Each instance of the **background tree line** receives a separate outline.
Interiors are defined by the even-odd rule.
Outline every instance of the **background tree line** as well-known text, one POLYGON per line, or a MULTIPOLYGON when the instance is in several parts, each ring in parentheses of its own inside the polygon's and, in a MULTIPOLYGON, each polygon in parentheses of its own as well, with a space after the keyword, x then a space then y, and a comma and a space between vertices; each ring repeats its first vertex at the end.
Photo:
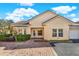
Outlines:
POLYGON ((11 20, 0 19, 0 34, 4 34, 11 33, 11 29, 10 25, 13 23, 15 23, 11 20))

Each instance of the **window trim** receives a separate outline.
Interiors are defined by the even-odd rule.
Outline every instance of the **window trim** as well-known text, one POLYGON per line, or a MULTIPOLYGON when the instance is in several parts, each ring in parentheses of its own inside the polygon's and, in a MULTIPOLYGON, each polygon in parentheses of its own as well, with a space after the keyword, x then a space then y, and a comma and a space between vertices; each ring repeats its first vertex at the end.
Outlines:
POLYGON ((52 28, 53 34, 52 32, 52 37, 57 37, 57 31, 57 29, 53 29, 52 28), (54 30, 55 30, 56 30, 55 32, 54 30))
POLYGON ((57 28, 53 29, 52 30, 52 37, 63 37, 63 33, 63 29, 55 29, 57 28), (55 33, 54 29, 55 30, 57 31, 55 33), (57 34, 56 35, 56 36, 53 35, 57 34), (58 31, 61 30, 62 30, 62 31, 58 31), (60 35, 61 33, 62 35, 60 35))
POLYGON ((58 29, 58 37, 63 37, 63 33, 63 29, 58 29), (60 35, 61 33, 62 35, 60 35), (60 30, 62 31, 59 31, 60 30))
POLYGON ((39 36, 43 36, 43 30, 38 30, 38 36, 39 36), (41 35, 40 34, 41 32, 41 35))
POLYGON ((34 29, 33 32, 33 36, 36 36, 36 33, 34 29))

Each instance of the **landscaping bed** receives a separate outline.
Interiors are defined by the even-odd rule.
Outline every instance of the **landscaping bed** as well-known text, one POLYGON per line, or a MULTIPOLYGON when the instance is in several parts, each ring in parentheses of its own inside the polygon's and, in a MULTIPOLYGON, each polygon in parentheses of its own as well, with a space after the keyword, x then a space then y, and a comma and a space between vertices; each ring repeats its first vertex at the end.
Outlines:
POLYGON ((22 35, 21 34, 19 35, 14 36, 16 37, 16 41, 21 42, 22 41, 26 41, 30 39, 31 35, 28 34, 22 35))
POLYGON ((15 41, 13 42, 17 41, 18 42, 25 41, 29 40, 31 36, 28 34, 23 34, 25 35, 20 34, 18 35, 14 35, 14 36, 10 34, 6 34, 4 35, 0 35, 0 41, 6 41, 10 42, 11 40, 11 42, 15 41))
POLYGON ((57 43, 61 43, 62 42, 63 43, 67 43, 72 41, 70 40, 50 40, 49 42, 57 43))
POLYGON ((10 37, 13 35, 9 34, 4 34, 0 35, 0 41, 14 41, 13 38, 10 37))

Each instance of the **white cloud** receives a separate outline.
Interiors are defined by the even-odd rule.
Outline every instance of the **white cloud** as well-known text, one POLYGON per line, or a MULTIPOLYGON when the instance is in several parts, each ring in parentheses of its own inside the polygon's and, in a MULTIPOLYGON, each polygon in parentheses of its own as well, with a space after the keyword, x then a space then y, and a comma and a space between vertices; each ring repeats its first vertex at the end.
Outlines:
POLYGON ((77 7, 75 6, 57 6, 59 7, 55 7, 51 9, 55 11, 58 13, 66 14, 71 11, 75 10, 77 7))
POLYGON ((72 14, 65 15, 65 16, 70 18, 75 17, 76 17, 76 14, 72 13, 72 14))
POLYGON ((23 16, 25 16, 29 18, 35 16, 39 14, 37 11, 31 8, 26 8, 28 9, 22 8, 18 8, 16 9, 11 13, 7 13, 7 17, 4 19, 11 19, 15 22, 20 21, 24 19, 23 16))
POLYGON ((77 15, 75 14, 70 14, 70 17, 75 17, 77 15))
POLYGON ((79 21, 79 18, 72 18, 72 21, 77 22, 75 21, 79 21))
POLYGON ((33 6, 35 4, 31 3, 20 3, 21 6, 33 6))
POLYGON ((76 9, 77 7, 76 6, 72 6, 72 9, 76 9))
POLYGON ((22 21, 22 18, 20 17, 8 16, 4 19, 13 20, 15 22, 22 21))

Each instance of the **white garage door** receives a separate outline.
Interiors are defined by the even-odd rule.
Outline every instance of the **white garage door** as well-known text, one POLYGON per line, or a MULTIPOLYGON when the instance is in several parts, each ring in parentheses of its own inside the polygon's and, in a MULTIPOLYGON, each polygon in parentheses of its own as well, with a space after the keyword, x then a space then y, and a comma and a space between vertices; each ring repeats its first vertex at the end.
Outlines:
POLYGON ((79 30, 70 30, 70 39, 79 39, 79 30))

